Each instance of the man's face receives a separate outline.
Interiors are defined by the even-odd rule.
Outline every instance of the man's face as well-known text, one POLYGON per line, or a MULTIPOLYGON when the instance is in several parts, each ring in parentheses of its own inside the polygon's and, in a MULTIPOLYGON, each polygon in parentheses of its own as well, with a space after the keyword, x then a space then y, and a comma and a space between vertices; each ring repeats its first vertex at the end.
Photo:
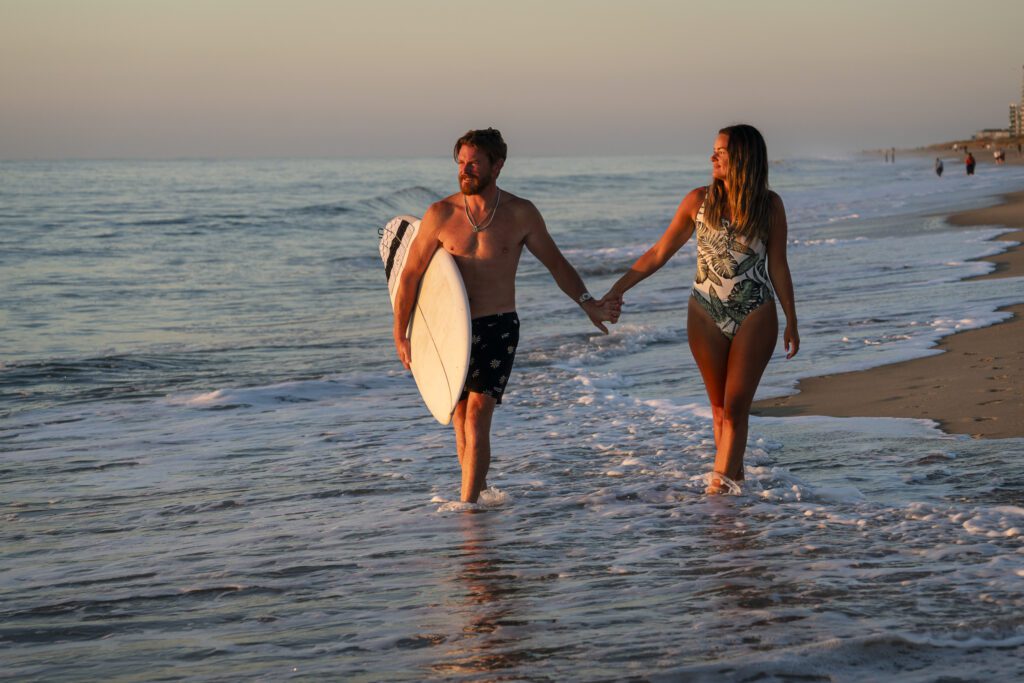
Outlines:
POLYGON ((460 189, 463 194, 468 195, 478 194, 492 184, 500 171, 503 161, 499 160, 492 165, 485 153, 470 145, 464 145, 460 148, 457 159, 460 189))

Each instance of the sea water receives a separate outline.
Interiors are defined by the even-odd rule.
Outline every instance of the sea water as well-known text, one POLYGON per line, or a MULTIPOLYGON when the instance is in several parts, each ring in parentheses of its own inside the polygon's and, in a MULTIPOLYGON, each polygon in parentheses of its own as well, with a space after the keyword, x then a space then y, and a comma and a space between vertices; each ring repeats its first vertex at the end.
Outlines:
MULTIPOLYGON (((508 392, 494 419, 491 491, 474 510, 458 503, 459 475, 451 430, 432 421, 392 347, 390 310, 376 232, 394 214, 416 213, 456 189, 454 163, 441 159, 351 160, 12 162, 0 164, 0 657, 0 677, 15 680, 585 680, 643 678, 670 680, 1007 680, 1024 675, 1024 439, 980 440, 943 434, 931 422, 905 419, 753 419, 742 493, 718 498, 702 494, 714 453, 709 408, 686 342, 685 309, 696 262, 692 244, 627 295, 622 321, 603 337, 528 253, 516 281, 522 338, 508 392)), ((781 159, 770 172, 790 216, 789 250, 803 339, 800 355, 788 361, 779 345, 758 397, 786 394, 800 377, 880 365, 929 353, 942 335, 1003 320, 999 307, 1024 300, 1021 278, 963 282, 993 267, 976 259, 1006 249, 998 228, 954 229, 943 221, 943 211, 992 203, 995 194, 1024 186, 1023 167, 981 167, 974 177, 933 175, 929 158, 887 164, 867 158, 781 159)), ((503 189, 534 201, 560 247, 598 297, 663 231, 685 192, 708 181, 706 158, 511 158, 500 177, 503 189)))

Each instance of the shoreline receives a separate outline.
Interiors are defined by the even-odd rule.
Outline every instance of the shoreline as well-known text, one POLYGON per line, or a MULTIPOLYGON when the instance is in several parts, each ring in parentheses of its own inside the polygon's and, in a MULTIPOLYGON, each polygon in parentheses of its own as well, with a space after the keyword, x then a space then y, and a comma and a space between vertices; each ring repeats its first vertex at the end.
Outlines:
MULTIPOLYGON (((998 309, 1011 313, 1010 318, 990 326, 958 332, 942 338, 934 347, 943 353, 863 370, 801 379, 794 388, 796 394, 757 401, 752 406, 752 415, 770 417, 821 415, 837 417, 896 417, 934 420, 944 432, 988 439, 1024 437, 1024 341, 1024 295, 1022 291, 1022 302, 998 309)), ((996 264, 995 269, 984 275, 965 278, 963 282, 987 279, 999 279, 1024 275, 1024 190, 1001 195, 1001 203, 988 207, 953 213, 945 219, 952 226, 964 228, 999 225, 1014 229, 993 239, 1019 243, 999 254, 978 259, 996 264)))

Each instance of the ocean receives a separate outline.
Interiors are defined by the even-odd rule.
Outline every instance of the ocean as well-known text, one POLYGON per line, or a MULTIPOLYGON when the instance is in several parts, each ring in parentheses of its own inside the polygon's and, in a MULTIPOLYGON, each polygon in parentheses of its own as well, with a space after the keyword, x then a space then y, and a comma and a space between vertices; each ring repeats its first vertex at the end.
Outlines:
MULTIPOLYGON (((593 328, 532 255, 524 255, 516 287, 523 336, 507 394, 494 419, 490 504, 471 511, 458 502, 459 476, 452 431, 431 419, 395 353, 377 230, 396 214, 415 214, 458 188, 450 159, 0 162, 0 637, 1 678, 23 681, 533 680, 988 681, 1024 678, 1024 439, 980 440, 942 433, 929 421, 899 419, 753 418, 742 494, 717 498, 702 494, 714 454, 709 408, 686 341, 685 307, 696 264, 692 244, 627 296, 622 319, 606 337, 593 328)), ((787 206, 802 349, 787 361, 779 344, 757 397, 790 393, 797 379, 923 356, 945 334, 1002 321, 1001 306, 1024 301, 1021 278, 962 282, 993 267, 977 258, 1005 250, 1000 228, 953 229, 942 213, 993 203, 995 194, 1024 187, 1024 167, 982 166, 972 178, 955 169, 936 179, 929 158, 783 159, 772 164, 770 181, 787 206)), ((710 177, 706 157, 513 158, 501 174, 501 187, 535 202, 560 247, 598 297, 663 231, 683 195, 710 177)))

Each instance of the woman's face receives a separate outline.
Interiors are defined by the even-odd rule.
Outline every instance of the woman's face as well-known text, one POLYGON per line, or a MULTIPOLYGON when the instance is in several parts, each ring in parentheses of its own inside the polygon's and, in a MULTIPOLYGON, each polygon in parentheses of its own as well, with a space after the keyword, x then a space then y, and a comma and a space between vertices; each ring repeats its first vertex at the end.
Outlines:
POLYGON ((726 180, 726 176, 729 166, 729 157, 727 149, 728 143, 728 134, 720 133, 715 140, 713 148, 713 152, 710 158, 712 165, 712 177, 717 180, 726 180))

